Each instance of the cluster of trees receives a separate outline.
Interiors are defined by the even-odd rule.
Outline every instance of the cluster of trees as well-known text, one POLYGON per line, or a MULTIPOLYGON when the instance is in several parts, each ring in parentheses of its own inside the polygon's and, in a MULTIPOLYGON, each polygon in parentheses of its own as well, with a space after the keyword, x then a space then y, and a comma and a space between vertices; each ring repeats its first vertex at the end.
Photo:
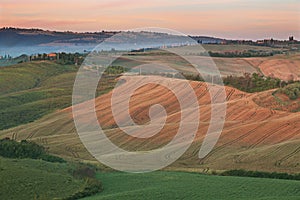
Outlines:
POLYGON ((200 53, 200 56, 204 56, 219 57, 227 57, 231 58, 238 57, 263 57, 272 56, 276 54, 282 54, 282 52, 280 51, 274 51, 270 52, 262 51, 249 50, 247 51, 239 51, 221 52, 216 52, 208 51, 208 53, 204 52, 205 53, 200 53))
POLYGON ((63 53, 58 53, 58 57, 57 62, 61 64, 72 64, 81 65, 84 60, 85 56, 86 56, 85 54, 75 53, 67 53, 61 52, 63 53))
POLYGON ((0 140, 0 156, 6 157, 9 158, 16 158, 23 159, 21 158, 41 159, 50 162, 61 162, 59 163, 65 162, 65 160, 59 157, 54 156, 47 153, 44 147, 30 141, 23 140, 20 142, 15 141, 8 138, 5 138, 0 140))
MULTIPOLYGON (((205 80, 210 80, 209 82, 218 84, 216 83, 223 81, 224 85, 233 87, 246 92, 258 92, 281 87, 285 86, 289 83, 281 81, 280 79, 262 76, 255 73, 251 75, 250 73, 246 73, 242 76, 235 76, 231 75, 223 78, 223 80, 219 79, 221 78, 216 76, 211 76, 205 77, 204 76, 205 80)), ((198 73, 198 75, 194 74, 187 74, 183 73, 181 77, 183 76, 184 77, 188 80, 199 81, 204 81, 203 77, 201 77, 198 73)), ((180 78, 180 77, 176 75, 175 78, 180 78)))
POLYGON ((13 59, 11 58, 13 57, 8 54, 3 55, 5 56, 0 56, 0 60, 8 60, 13 59))
POLYGON ((110 66, 106 68, 105 71, 106 74, 119 75, 122 73, 126 72, 130 69, 120 66, 110 66))
POLYGON ((238 89, 247 92, 258 92, 267 90, 281 87, 287 84, 286 82, 282 82, 280 79, 262 76, 255 73, 251 75, 250 73, 245 73, 244 76, 228 76, 223 79, 224 85, 227 85, 238 89))
POLYGON ((295 100, 299 98, 300 96, 300 82, 295 82, 297 83, 290 84, 286 86, 283 88, 279 89, 279 92, 287 95, 291 100, 295 100))
POLYGON ((231 170, 223 172, 219 175, 226 176, 233 176, 250 177, 268 178, 279 179, 297 180, 300 180, 300 174, 296 174, 294 175, 286 173, 268 172, 252 171, 248 171, 240 169, 237 170, 231 170))
POLYGON ((50 60, 50 56, 49 58, 48 54, 44 53, 42 54, 38 54, 30 56, 29 55, 29 59, 33 61, 42 60, 50 60))
POLYGON ((39 54, 32 56, 30 56, 30 60, 32 61, 49 60, 56 60, 57 63, 61 64, 70 65, 72 64, 81 65, 84 60, 84 59, 86 55, 85 54, 75 53, 67 53, 64 52, 60 53, 55 53, 56 55, 56 57, 51 57, 47 54, 43 53, 44 54, 39 54))
MULTIPOLYGON (((198 74, 194 74, 182 73, 182 76, 186 78, 185 79, 189 80, 198 81, 204 81, 204 79, 198 74)), ((174 77, 179 78, 180 78, 180 75, 177 75, 174 77)))

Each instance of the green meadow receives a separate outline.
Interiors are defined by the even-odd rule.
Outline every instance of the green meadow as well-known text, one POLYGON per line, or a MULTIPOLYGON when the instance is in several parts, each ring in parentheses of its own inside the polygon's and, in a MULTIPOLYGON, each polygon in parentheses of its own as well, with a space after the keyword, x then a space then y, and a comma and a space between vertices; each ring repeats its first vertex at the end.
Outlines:
POLYGON ((44 200, 58 198, 64 198, 71 195, 75 193, 83 188, 85 184, 84 180, 80 179, 75 179, 70 173, 73 167, 70 163, 52 163, 41 160, 27 159, 11 159, 0 157, 0 175, 1 179, 0 195, 0 199, 4 200, 13 199, 23 200, 34 199, 42 199, 44 200))
POLYGON ((197 199, 216 200, 214 199, 231 200, 235 199, 250 200, 258 199, 265 200, 293 200, 300 199, 300 181, 257 178, 241 177, 232 177, 205 175, 197 173, 157 171, 157 172, 138 174, 115 172, 98 173, 97 178, 101 180, 104 189, 103 192, 91 197, 85 198, 87 200, 105 200, 112 199, 116 200, 137 199, 145 200, 160 199, 197 199))

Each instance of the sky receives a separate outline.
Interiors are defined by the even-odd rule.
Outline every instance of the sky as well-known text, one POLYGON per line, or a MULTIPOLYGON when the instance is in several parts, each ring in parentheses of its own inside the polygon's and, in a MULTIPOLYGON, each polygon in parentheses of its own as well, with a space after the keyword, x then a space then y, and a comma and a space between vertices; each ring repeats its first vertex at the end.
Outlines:
POLYGON ((24 1, 20 0, 0 0, 0 27, 42 28, 47 30, 70 31, 85 32, 90 31, 113 30, 125 30, 144 27, 155 27, 172 29, 190 35, 203 35, 231 39, 262 39, 266 38, 283 39, 287 39, 291 34, 300 41, 300 0, 75 0, 71 1, 65 0, 28 0, 24 1))

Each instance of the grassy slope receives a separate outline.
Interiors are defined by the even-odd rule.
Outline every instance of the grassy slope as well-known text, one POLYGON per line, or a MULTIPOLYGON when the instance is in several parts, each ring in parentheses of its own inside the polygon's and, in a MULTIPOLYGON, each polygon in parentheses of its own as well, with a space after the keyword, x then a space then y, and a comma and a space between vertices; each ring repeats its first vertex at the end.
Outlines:
POLYGON ((71 170, 72 165, 65 163, 51 163, 40 160, 24 159, 9 159, 0 157, 0 174, 1 180, 0 195, 0 199, 17 199, 21 200, 34 199, 49 199, 66 197, 74 193, 84 187, 84 181, 78 179, 74 179, 68 171, 71 170))
POLYGON ((1 95, 9 93, 16 92, 29 89, 36 88, 42 85, 48 79, 53 76, 58 75, 64 73, 72 72, 76 71, 76 67, 72 65, 63 65, 57 64, 53 62, 43 61, 38 62, 23 63, 12 66, 6 67, 0 67, 0 93, 1 95))
POLYGON ((260 199, 295 199, 295 200, 300 198, 300 182, 296 181, 269 179, 233 177, 211 176, 194 173, 176 172, 157 172, 142 174, 132 174, 115 172, 113 173, 99 173, 98 177, 104 185, 104 191, 96 196, 85 198, 90 200, 115 199, 113 200, 122 199, 141 199, 145 200, 150 199, 221 199, 241 199, 245 200, 260 199))
MULTIPOLYGON (((46 114, 53 112, 53 111, 67 107, 71 105, 71 98, 73 86, 78 67, 74 65, 63 65, 47 61, 24 63, 12 66, 0 68, 0 130, 6 129, 31 122, 38 119, 46 114)), ((97 92, 97 95, 110 90, 114 84, 114 77, 107 78, 104 78, 105 84, 99 84, 98 89, 102 90, 97 92)))
POLYGON ((76 73, 77 67, 72 65, 60 65, 53 62, 45 62, 40 62, 23 63, 13 66, 0 68, 0 130, 26 123, 33 121, 46 114, 54 110, 65 107, 70 105, 73 81, 76 73))

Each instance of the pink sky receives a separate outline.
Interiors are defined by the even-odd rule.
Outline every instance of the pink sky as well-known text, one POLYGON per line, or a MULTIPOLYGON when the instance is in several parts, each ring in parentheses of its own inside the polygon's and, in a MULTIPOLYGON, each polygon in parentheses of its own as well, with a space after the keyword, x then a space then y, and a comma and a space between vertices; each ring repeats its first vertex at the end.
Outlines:
POLYGON ((13 0, 1 0, 0 5, 0 26, 20 27, 31 28, 39 28, 53 30, 90 31, 113 30, 124 30, 143 27, 157 27, 173 29, 186 34, 199 35, 206 35, 226 38, 251 39, 270 38, 287 39, 289 35, 294 35, 296 39, 300 39, 300 2, 296 0, 217 0, 154 0, 148 1, 144 0, 84 0, 64 1, 54 0, 50 1, 44 0, 29 0, 25 1, 13 0))

